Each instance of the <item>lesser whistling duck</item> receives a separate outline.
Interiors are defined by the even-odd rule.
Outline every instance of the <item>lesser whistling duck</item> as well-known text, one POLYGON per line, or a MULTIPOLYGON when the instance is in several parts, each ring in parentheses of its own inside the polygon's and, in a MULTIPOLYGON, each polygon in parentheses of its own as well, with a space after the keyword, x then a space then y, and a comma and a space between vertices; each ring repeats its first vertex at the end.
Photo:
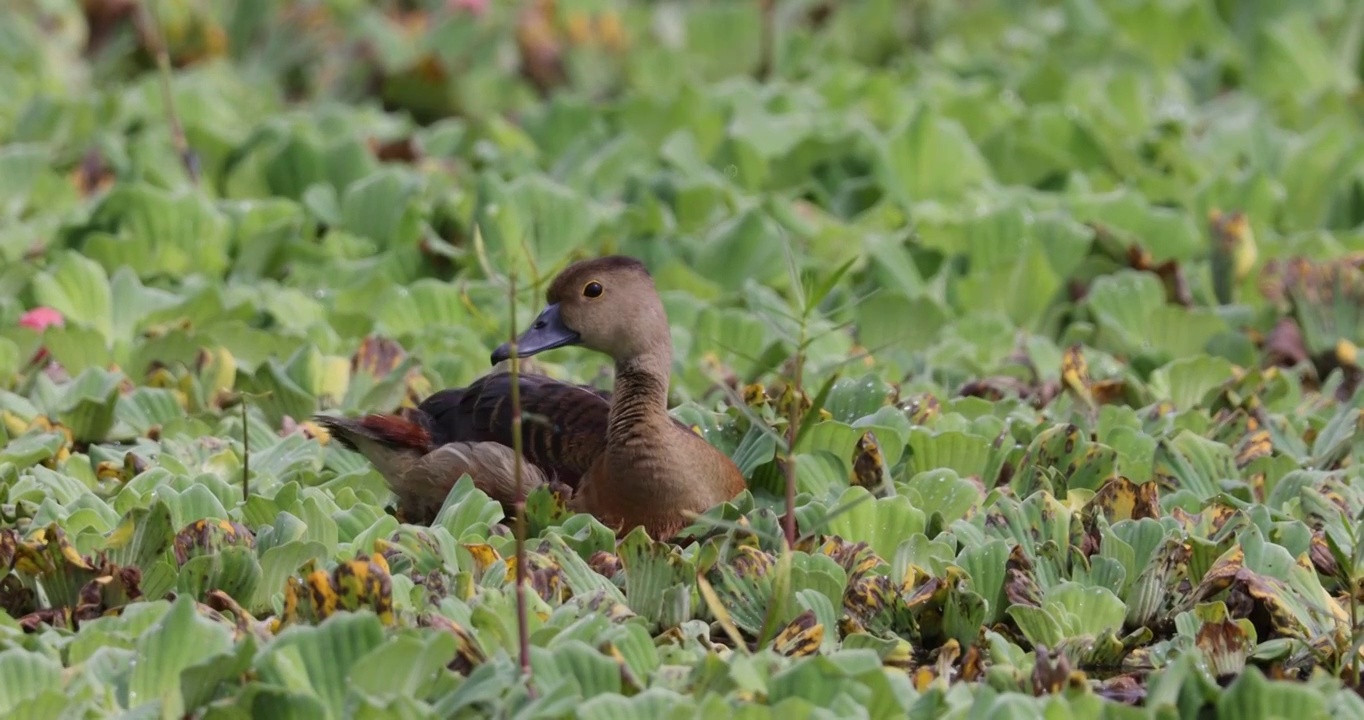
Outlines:
MULTIPOLYGON (((519 391, 523 417, 523 488, 549 483, 572 492, 567 505, 574 511, 590 513, 621 534, 641 525, 653 538, 668 539, 692 522, 694 514, 737 496, 747 484, 732 460, 668 414, 667 403, 673 348, 667 316, 650 275, 642 263, 629 257, 611 256, 577 262, 564 269, 547 288, 545 308, 515 344, 518 357, 527 357, 558 347, 577 345, 609 355, 615 362, 614 392, 609 393, 535 374, 520 374, 519 391)), ((466 387, 441 390, 402 415, 374 414, 357 419, 317 416, 343 445, 366 456, 385 478, 406 521, 430 523, 456 481, 467 472, 479 488, 506 506, 516 498, 509 373, 499 372, 482 377, 466 387)), ((511 357, 510 343, 491 353, 494 366, 511 357)))

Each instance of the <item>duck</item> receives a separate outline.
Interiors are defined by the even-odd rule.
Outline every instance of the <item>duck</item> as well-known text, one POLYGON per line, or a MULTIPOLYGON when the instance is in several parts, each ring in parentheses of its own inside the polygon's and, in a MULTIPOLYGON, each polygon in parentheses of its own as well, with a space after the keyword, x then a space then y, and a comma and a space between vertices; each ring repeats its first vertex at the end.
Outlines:
MULTIPOLYGON (((652 276, 641 261, 627 256, 615 255, 576 261, 557 274, 545 290, 545 305, 525 333, 491 352, 493 368, 506 365, 513 353, 523 359, 556 349, 575 346, 606 355, 614 362, 613 389, 606 391, 533 373, 517 373, 522 419, 522 488, 527 492, 542 484, 565 499, 569 510, 592 515, 621 536, 640 526, 654 539, 671 539, 703 512, 742 493, 748 484, 733 460, 669 413, 668 400, 673 354, 670 325, 652 276)), ((431 523, 454 485, 466 472, 480 490, 510 509, 518 497, 512 433, 512 374, 503 370, 486 374, 464 387, 439 390, 414 407, 395 414, 371 414, 356 418, 320 414, 314 417, 341 445, 368 458, 398 500, 398 513, 406 522, 431 523)))

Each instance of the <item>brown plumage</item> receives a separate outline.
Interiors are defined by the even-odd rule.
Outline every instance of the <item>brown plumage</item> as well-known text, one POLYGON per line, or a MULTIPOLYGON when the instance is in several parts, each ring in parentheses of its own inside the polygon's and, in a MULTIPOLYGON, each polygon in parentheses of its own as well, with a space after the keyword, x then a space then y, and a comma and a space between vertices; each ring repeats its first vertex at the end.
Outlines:
MULTIPOLYGON (((636 259, 614 256, 574 263, 557 276, 546 293, 547 306, 517 342, 517 354, 524 358, 559 346, 578 345, 609 355, 615 362, 615 388, 610 393, 533 374, 522 374, 518 382, 522 411, 523 484, 528 489, 546 483, 570 495, 569 507, 592 514, 621 534, 641 525, 655 538, 670 538, 692 521, 694 515, 735 496, 747 486, 732 460, 667 414, 667 394, 673 353, 667 318, 648 271, 636 259)), ((402 415, 371 415, 358 419, 318 416, 340 442, 370 458, 398 497, 400 510, 409 522, 431 522, 457 478, 467 472, 479 488, 508 507, 516 499, 511 429, 510 375, 502 371, 478 379, 466 387, 440 391, 402 415)), ((509 344, 493 352, 494 365, 510 357, 509 344)))

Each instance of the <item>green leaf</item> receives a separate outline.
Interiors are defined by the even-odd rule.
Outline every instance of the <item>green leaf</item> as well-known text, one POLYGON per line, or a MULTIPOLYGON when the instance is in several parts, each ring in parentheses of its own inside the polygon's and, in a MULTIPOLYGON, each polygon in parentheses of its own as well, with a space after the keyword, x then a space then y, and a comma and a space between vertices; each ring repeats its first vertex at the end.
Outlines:
POLYGON ((34 298, 39 304, 51 307, 62 313, 66 323, 81 325, 97 331, 108 341, 113 340, 113 296, 108 277, 100 264, 79 253, 70 251, 59 254, 50 270, 40 273, 32 279, 34 298))
POLYGON ((695 573, 693 565, 673 546, 651 540, 642 528, 635 528, 621 540, 617 552, 625 572, 624 594, 627 603, 632 610, 654 624, 661 623, 671 613, 666 613, 666 598, 674 587, 686 587, 695 573))
POLYGON ((383 631, 377 616, 368 611, 359 613, 337 613, 316 626, 291 626, 281 633, 257 660, 256 666, 264 679, 273 684, 314 697, 325 707, 332 717, 343 717, 345 710, 345 701, 353 670, 361 659, 380 646, 383 641, 383 631))
POLYGON ((16 647, 12 647, 0 653, 0 711, 7 715, 23 702, 34 699, 51 690, 61 691, 63 684, 61 663, 42 654, 16 647))
POLYGON ((481 537, 486 535, 492 525, 502 519, 503 513, 501 505, 475 486, 473 480, 466 473, 454 486, 450 491, 432 523, 432 527, 442 527, 459 541, 469 536, 481 537))
POLYGON ((1321 695, 1301 684, 1288 681, 1268 681, 1258 667, 1250 666, 1234 680, 1217 701, 1216 705, 1219 716, 1232 717, 1254 717, 1271 718, 1306 717, 1323 716, 1327 714, 1321 695))
POLYGON ((134 707, 159 700, 164 708, 177 716, 185 711, 180 678, 186 670, 207 660, 214 655, 227 652, 231 646, 231 632, 228 627, 200 615, 192 598, 182 596, 172 603, 168 612, 138 640, 136 648, 139 660, 130 675, 128 694, 130 707, 134 707))
POLYGON ((411 178, 395 170, 385 169, 360 179, 346 189, 341 202, 342 213, 340 229, 373 240, 382 247, 402 247, 416 241, 415 209, 408 206, 417 189, 411 178))
POLYGON ((1222 358, 1207 356, 1196 356, 1173 361, 1153 371, 1149 385, 1158 398, 1169 400, 1182 409, 1192 408, 1199 405, 1207 392, 1224 384, 1232 377, 1232 363, 1222 358))
POLYGON ((878 177, 887 195, 894 198, 907 208, 921 200, 950 200, 959 198, 968 190, 982 185, 991 179, 989 167, 970 138, 957 122, 938 116, 930 109, 921 109, 906 124, 878 140, 878 177))
POLYGON ((421 638, 410 636, 394 637, 357 660, 349 679, 352 688, 376 697, 401 696, 420 698, 446 671, 446 666, 456 657, 457 645, 455 637, 448 633, 435 633, 421 638))
POLYGON ((829 522, 827 533, 837 535, 850 542, 866 542, 877 555, 883 558, 893 557, 901 539, 917 532, 924 532, 927 518, 924 511, 914 506, 907 496, 895 496, 884 498, 875 498, 863 487, 849 487, 839 498, 833 508, 851 508, 829 522))
POLYGON ((92 225, 101 229, 87 235, 83 252, 107 268, 130 267, 141 277, 160 275, 182 276, 192 273, 220 275, 227 269, 230 258, 230 229, 227 219, 199 193, 187 190, 170 192, 144 184, 119 185, 107 194, 93 214, 92 225))

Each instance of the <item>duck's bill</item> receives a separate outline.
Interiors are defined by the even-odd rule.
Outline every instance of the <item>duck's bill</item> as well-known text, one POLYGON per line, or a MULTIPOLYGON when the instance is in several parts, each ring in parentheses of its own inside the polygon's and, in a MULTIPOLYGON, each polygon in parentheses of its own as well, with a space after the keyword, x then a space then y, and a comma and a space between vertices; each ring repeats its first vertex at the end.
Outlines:
MULTIPOLYGON (((545 307, 528 330, 516 340, 516 356, 521 357, 528 357, 550 349, 577 344, 580 339, 580 335, 566 326, 562 321, 559 304, 555 303, 545 307)), ((505 343, 492 351, 491 362, 495 365, 510 358, 512 354, 512 343, 505 343)))

